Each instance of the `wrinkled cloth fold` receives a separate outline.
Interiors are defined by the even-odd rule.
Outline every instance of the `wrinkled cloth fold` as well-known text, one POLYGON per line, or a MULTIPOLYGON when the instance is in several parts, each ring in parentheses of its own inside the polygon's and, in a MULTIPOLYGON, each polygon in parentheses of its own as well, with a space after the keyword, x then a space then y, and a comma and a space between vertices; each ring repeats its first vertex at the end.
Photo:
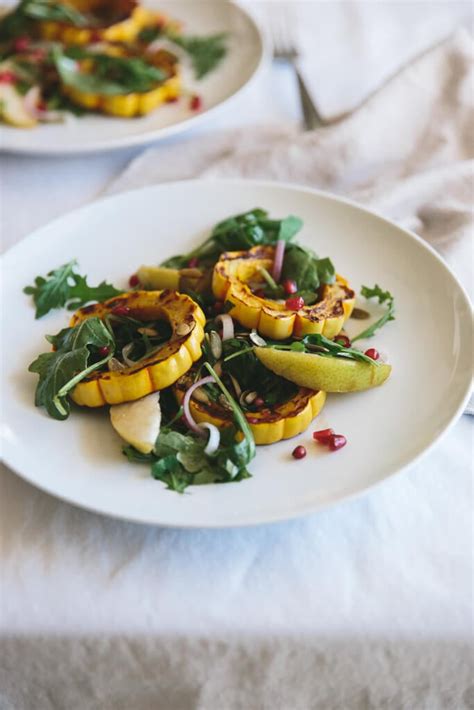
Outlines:
POLYGON ((460 30, 453 36, 404 69, 367 103, 347 118, 334 125, 304 133, 286 126, 264 126, 196 139, 192 137, 181 143, 149 149, 139 156, 107 190, 109 194, 154 183, 198 177, 204 178, 229 177, 259 178, 302 184, 350 197, 382 213, 414 231, 433 245, 447 260, 468 290, 472 291, 471 257, 474 132, 472 41, 468 31, 460 30))

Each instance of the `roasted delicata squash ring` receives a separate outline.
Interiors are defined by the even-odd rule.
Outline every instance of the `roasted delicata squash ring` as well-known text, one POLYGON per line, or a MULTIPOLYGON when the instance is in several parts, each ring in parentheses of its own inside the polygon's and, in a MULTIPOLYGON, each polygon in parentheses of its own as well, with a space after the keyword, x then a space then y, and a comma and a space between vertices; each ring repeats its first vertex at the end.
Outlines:
POLYGON ((167 23, 167 18, 165 16, 138 5, 136 0, 122 0, 118 2, 111 2, 111 0, 68 0, 63 3, 83 13, 98 17, 98 22, 85 27, 78 27, 70 24, 54 21, 39 21, 38 26, 39 32, 42 38, 49 41, 59 41, 65 44, 84 45, 99 41, 114 42, 131 42, 135 40, 141 31, 147 27, 167 23))
MULTIPOLYGON (((266 445, 296 436, 306 430, 314 418, 319 414, 323 407, 326 399, 326 393, 305 388, 299 388, 296 394, 289 400, 282 404, 274 405, 270 408, 264 407, 255 412, 244 412, 249 423, 257 445, 266 445)), ((190 403, 190 410, 196 422, 200 423, 209 422, 220 428, 227 426, 232 422, 232 413, 228 411, 218 403, 210 401, 205 402, 192 397, 190 403)), ((181 404, 187 390, 193 381, 189 375, 185 375, 176 382, 173 388, 177 401, 181 404)))
POLYGON ((96 317, 103 318, 118 306, 127 306, 130 310, 130 316, 143 322, 160 319, 168 321, 172 329, 170 340, 156 353, 132 366, 119 371, 94 372, 86 379, 76 385, 71 394, 72 399, 79 405, 91 407, 98 407, 108 404, 116 404, 136 400, 153 392, 170 386, 191 368, 192 364, 202 356, 201 343, 204 337, 205 317, 201 309, 189 296, 171 291, 138 291, 131 293, 127 293, 104 302, 84 307, 75 313, 70 322, 71 328, 87 318, 96 317))
POLYGON ((212 284, 213 292, 217 299, 232 303, 233 307, 229 312, 233 318, 249 329, 255 328, 260 334, 275 339, 286 339, 292 336, 300 337, 308 334, 319 333, 333 339, 341 330, 345 322, 351 315, 355 301, 355 295, 344 278, 337 275, 335 283, 323 287, 322 299, 313 305, 305 306, 297 311, 289 310, 284 303, 254 295, 247 282, 265 283, 259 270, 263 266, 268 272, 273 268, 274 248, 270 246, 261 246, 245 251, 227 252, 223 253, 214 268, 212 284))
POLYGON ((181 89, 181 80, 178 73, 149 91, 141 93, 131 93, 123 95, 106 95, 83 92, 71 87, 63 86, 62 91, 76 104, 93 111, 98 111, 109 115, 126 118, 148 114, 162 104, 179 97, 181 89))

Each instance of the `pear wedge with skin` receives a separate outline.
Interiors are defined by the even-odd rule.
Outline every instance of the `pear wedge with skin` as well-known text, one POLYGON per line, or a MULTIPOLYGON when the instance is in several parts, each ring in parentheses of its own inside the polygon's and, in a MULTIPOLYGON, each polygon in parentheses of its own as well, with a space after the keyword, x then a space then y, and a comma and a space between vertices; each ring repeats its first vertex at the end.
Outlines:
POLYGON ((337 357, 325 357, 316 354, 270 348, 256 347, 254 352, 263 365, 278 375, 283 377, 300 386, 327 392, 351 392, 369 389, 383 384, 389 377, 392 369, 390 364, 373 364, 337 357))

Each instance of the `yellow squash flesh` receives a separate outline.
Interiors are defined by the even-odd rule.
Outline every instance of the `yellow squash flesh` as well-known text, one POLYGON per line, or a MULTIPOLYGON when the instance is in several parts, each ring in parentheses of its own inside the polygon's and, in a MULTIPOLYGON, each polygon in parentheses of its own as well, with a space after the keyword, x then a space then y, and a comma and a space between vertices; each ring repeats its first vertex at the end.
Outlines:
POLYGON ((233 303, 233 307, 228 313, 246 328, 254 328, 262 335, 273 339, 282 340, 294 336, 298 337, 314 333, 322 334, 329 338, 334 338, 341 330, 345 322, 351 315, 355 301, 355 295, 344 278, 338 274, 334 284, 323 286, 322 300, 310 306, 305 306, 297 311, 289 310, 284 303, 256 296, 248 285, 248 282, 266 284, 259 269, 263 267, 271 273, 274 257, 274 248, 270 246, 252 247, 249 251, 224 252, 214 268, 212 286, 214 295, 217 299, 233 303))
POLYGON ((168 321, 172 330, 170 340, 156 353, 139 361, 136 365, 117 371, 95 372, 81 382, 72 390, 71 397, 79 406, 98 407, 108 404, 118 404, 139 399, 155 391, 162 390, 171 385, 190 369, 193 363, 201 357, 201 343, 204 337, 205 316, 199 306, 187 295, 169 291, 137 291, 122 295, 104 302, 85 307, 77 311, 73 316, 70 323, 71 327, 90 317, 105 318, 116 306, 127 306, 130 310, 130 316, 144 322, 161 319, 168 321))
MULTIPOLYGON (((281 440, 291 438, 305 431, 315 417, 319 414, 323 407, 326 399, 326 394, 322 391, 315 391, 305 388, 299 388, 295 396, 285 403, 270 407, 263 407, 255 412, 246 412, 245 414, 257 445, 273 444, 281 440)), ((192 397, 190 403, 190 410, 196 422, 200 423, 209 422, 220 428, 227 426, 232 422, 232 414, 216 402, 203 402, 192 397)), ((182 403, 186 391, 193 381, 188 377, 184 376, 173 387, 178 402, 182 403)))
MULTIPOLYGON (((142 30, 159 22, 165 21, 165 17, 142 6, 137 6, 134 1, 123 3, 124 8, 123 19, 105 26, 93 27, 77 27, 70 24, 54 21, 42 21, 38 23, 39 32, 42 38, 49 41, 59 41, 67 45, 84 45, 99 41, 110 42, 121 42, 126 43, 134 41, 142 30)), ((115 4, 102 0, 97 1, 91 0, 70 0, 66 4, 83 13, 93 13, 101 10, 105 6, 115 4)))
POLYGON ((63 85, 62 90, 75 104, 93 111, 98 111, 110 115, 125 118, 130 118, 135 116, 144 115, 154 110, 160 105, 176 98, 180 95, 181 87, 181 80, 178 73, 149 91, 139 93, 135 92, 123 95, 111 95, 87 93, 68 86, 63 85))

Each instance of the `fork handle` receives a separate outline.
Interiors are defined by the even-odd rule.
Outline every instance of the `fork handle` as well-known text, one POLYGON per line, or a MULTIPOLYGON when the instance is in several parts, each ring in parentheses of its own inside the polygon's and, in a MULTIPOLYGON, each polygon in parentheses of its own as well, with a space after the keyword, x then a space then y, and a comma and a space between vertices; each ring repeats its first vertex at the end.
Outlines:
POLYGON ((313 102, 304 80, 298 68, 294 62, 293 64, 294 70, 296 75, 298 86, 303 117, 303 122, 305 130, 312 130, 326 124, 323 118, 322 118, 313 102))

